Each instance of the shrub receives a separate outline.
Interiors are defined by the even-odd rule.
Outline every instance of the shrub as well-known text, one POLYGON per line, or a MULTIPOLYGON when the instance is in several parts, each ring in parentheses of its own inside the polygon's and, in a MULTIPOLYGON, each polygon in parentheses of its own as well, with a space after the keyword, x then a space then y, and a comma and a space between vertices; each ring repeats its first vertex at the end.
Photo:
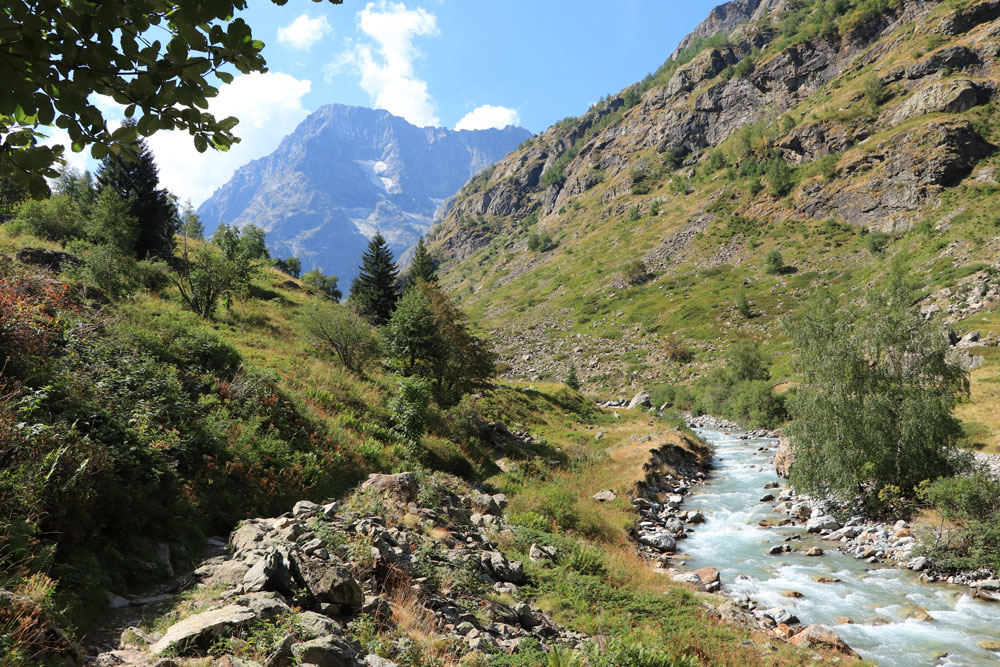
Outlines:
POLYGON ((929 548, 930 554, 938 567, 953 571, 989 568, 1000 571, 1000 482, 984 474, 976 474, 966 477, 945 477, 932 481, 925 481, 918 489, 919 498, 939 511, 944 519, 955 526, 929 548))
POLYGON ((753 313, 744 289, 740 289, 737 293, 735 305, 737 312, 745 318, 750 319, 753 313))
POLYGON ((529 250, 533 252, 546 252, 556 247, 556 245, 551 236, 546 232, 539 233, 533 232, 529 234, 527 245, 529 250))
POLYGON ((773 394, 771 382, 763 380, 740 381, 735 386, 727 407, 727 416, 734 417, 744 422, 752 428, 774 428, 786 419, 787 415, 783 398, 773 394))
POLYGON ((571 364, 565 381, 565 384, 574 390, 579 390, 581 385, 576 370, 575 365, 571 364))
POLYGON ((336 304, 313 305, 306 309, 301 317, 305 329, 318 344, 334 352, 346 368, 359 374, 375 354, 377 349, 373 327, 347 307, 336 304))
POLYGON ((795 184, 793 169, 780 158, 774 158, 769 162, 766 173, 766 177, 773 194, 779 198, 784 197, 790 193, 795 184))
POLYGON ((430 396, 430 388, 427 382, 421 378, 415 377, 405 377, 399 379, 397 393, 390 403, 389 407, 394 421, 398 430, 406 439, 412 443, 418 442, 427 422, 430 396))
POLYGON ((28 200, 16 207, 12 224, 13 231, 27 233, 49 241, 67 241, 82 238, 84 234, 84 218, 74 200, 69 195, 57 195, 45 200, 28 200))
POLYGON ((782 273, 784 266, 783 258, 779 250, 773 249, 767 253, 765 260, 765 273, 773 275, 782 273))
POLYGON ((686 363, 692 360, 694 355, 691 349, 686 346, 682 340, 674 336, 670 336, 665 339, 664 344, 664 355, 671 361, 679 363, 686 363))
POLYGON ((873 73, 866 77, 863 83, 863 92, 866 102, 875 110, 890 98, 891 94, 886 85, 877 75, 873 73))
POLYGON ((630 262, 626 265, 622 272, 622 276, 626 284, 634 286, 640 285, 648 281, 652 277, 644 261, 638 259, 630 262))
POLYGON ((890 236, 888 234, 881 232, 872 232, 867 235, 866 246, 870 253, 874 255, 879 255, 884 251, 890 240, 890 236))

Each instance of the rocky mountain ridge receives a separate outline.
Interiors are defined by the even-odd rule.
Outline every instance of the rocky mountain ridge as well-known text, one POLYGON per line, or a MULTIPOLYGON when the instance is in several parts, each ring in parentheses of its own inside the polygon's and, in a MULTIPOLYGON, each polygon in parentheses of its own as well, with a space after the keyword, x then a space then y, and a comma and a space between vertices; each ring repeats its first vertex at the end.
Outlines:
MULTIPOLYGON (((627 386, 633 368, 647 381, 671 361, 656 348, 663 335, 681 337, 694 350, 716 350, 721 330, 749 336, 764 331, 795 303, 791 296, 812 291, 788 272, 773 279, 784 299, 761 293, 772 306, 761 318, 742 321, 716 299, 711 326, 684 332, 698 318, 680 317, 686 300, 711 298, 689 274, 713 270, 713 290, 727 272, 730 301, 740 281, 749 288, 770 289, 772 279, 758 273, 765 251, 777 247, 806 275, 850 274, 838 290, 862 289, 872 277, 866 236, 904 238, 923 222, 927 235, 941 237, 941 248, 913 239, 929 292, 954 291, 955 303, 938 303, 943 310, 962 311, 971 283, 991 283, 991 274, 972 271, 955 281, 940 279, 945 261, 996 266, 997 246, 969 220, 987 212, 960 199, 990 196, 995 188, 993 115, 1000 76, 1000 3, 990 0, 962 1, 902 0, 890 3, 848 2, 840 14, 828 15, 824 2, 735 2, 718 7, 657 74, 600 103, 576 120, 561 122, 530 141, 463 188, 432 233, 434 250, 446 261, 447 280, 502 342, 513 375, 532 375, 531 368, 566 373, 567 359, 589 367, 607 351, 646 347, 647 357, 635 364, 623 358, 590 376, 592 386, 627 386), (815 233, 838 239, 814 247, 804 240, 815 233), (532 237, 552 239, 544 251, 531 251, 532 237), (560 335, 534 340, 542 322, 560 335), (645 272, 627 277, 630 263, 640 263, 645 272), (530 353, 533 364, 520 363, 530 353)), ((673 367, 675 378, 688 375, 691 369, 673 367)), ((890 256, 877 246, 876 259, 890 256)))
POLYGON ((317 267, 347 283, 355 272, 364 246, 377 229, 383 233, 398 258, 426 231, 439 207, 475 174, 509 152, 531 135, 527 130, 511 126, 502 130, 453 131, 443 128, 419 128, 386 111, 332 104, 313 112, 269 156, 245 164, 197 210, 210 232, 221 222, 238 225, 254 224, 266 230, 269 248, 276 257, 299 256, 305 270, 317 267))

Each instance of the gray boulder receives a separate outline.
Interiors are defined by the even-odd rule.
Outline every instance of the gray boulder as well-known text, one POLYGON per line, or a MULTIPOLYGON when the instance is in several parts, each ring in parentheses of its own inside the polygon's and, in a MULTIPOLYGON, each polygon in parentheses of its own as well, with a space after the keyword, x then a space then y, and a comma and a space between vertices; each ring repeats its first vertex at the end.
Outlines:
POLYGON ((297 562, 303 582, 311 595, 319 602, 332 605, 339 609, 341 613, 347 614, 359 611, 364 603, 364 594, 359 584, 346 568, 331 562, 311 559, 303 559, 297 562))
POLYGON ((481 553, 480 560, 483 569, 496 580, 500 581, 512 583, 520 585, 525 581, 523 565, 520 561, 509 561, 501 552, 495 551, 481 553))
POLYGON ((647 408, 652 407, 652 404, 649 392, 645 391, 641 391, 634 396, 628 405, 626 409, 635 409, 640 407, 647 408))
POLYGON ((677 544, 675 538, 667 533, 657 533, 655 534, 644 534, 639 537, 640 542, 663 552, 675 552, 677 544))
POLYGON ((818 533, 824 530, 836 530, 840 528, 840 524, 832 516, 820 516, 807 519, 806 528, 807 532, 812 533, 818 533))
POLYGON ((340 641, 331 636, 327 636, 296 644, 292 646, 292 652, 297 664, 310 664, 319 667, 354 667, 357 651, 347 642, 340 641))
POLYGON ((239 625, 253 621, 257 618, 254 612, 245 606, 236 603, 190 616, 172 625, 157 642, 150 647, 150 653, 157 656, 173 646, 180 655, 194 648, 208 645, 218 637, 226 635, 239 625))

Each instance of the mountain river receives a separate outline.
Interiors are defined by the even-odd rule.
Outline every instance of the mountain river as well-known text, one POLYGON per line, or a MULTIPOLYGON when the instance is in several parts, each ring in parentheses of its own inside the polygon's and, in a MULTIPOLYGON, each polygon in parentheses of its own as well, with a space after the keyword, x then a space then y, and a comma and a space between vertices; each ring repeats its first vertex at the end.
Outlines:
POLYGON ((963 587, 920 583, 917 574, 903 569, 873 565, 834 550, 835 544, 805 533, 804 526, 759 527, 759 521, 779 517, 773 511, 776 502, 759 502, 768 482, 783 482, 773 471, 774 439, 741 439, 742 433, 697 428, 698 433, 715 446, 714 473, 708 484, 694 487, 684 501, 684 509, 702 511, 707 519, 678 544, 678 551, 689 556, 689 568, 714 567, 721 572, 724 593, 749 596, 762 609, 781 606, 797 616, 804 625, 821 624, 833 630, 865 658, 886 666, 933 665, 987 665, 1000 663, 1000 656, 981 647, 978 642, 1000 640, 1000 604, 974 600, 963 587), (825 553, 820 557, 807 557, 795 552, 765 556, 766 548, 796 534, 804 539, 792 546, 823 546, 825 553), (934 620, 924 622, 907 616, 924 609, 934 620), (835 583, 817 583, 819 577, 841 580, 835 583), (791 590, 803 595, 796 599, 782 595, 791 590))

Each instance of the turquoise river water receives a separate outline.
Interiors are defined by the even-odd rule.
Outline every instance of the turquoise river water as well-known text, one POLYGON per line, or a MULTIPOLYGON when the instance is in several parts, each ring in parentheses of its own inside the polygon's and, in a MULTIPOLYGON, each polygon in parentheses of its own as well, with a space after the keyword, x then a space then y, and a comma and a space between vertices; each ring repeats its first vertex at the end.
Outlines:
POLYGON ((907 570, 872 565, 833 550, 835 544, 805 534, 803 526, 759 527, 760 520, 776 518, 773 502, 759 502, 766 484, 780 480, 773 469, 774 439, 740 439, 741 433, 697 429, 715 448, 715 470, 709 484, 695 487, 685 499, 684 509, 703 511, 707 520, 678 544, 678 551, 690 557, 689 568, 716 567, 721 573, 726 594, 747 594, 762 608, 782 607, 797 615, 803 624, 823 624, 836 632, 865 658, 887 666, 934 665, 987 665, 1000 663, 1000 656, 979 647, 979 641, 1000 639, 1000 604, 971 599, 965 587, 921 583, 917 575, 907 570), (792 535, 802 535, 805 546, 817 544, 827 552, 821 557, 807 557, 793 552, 775 556, 765 555, 766 549, 792 535), (926 622, 906 617, 924 609, 934 620, 926 622), (786 591, 796 591, 803 596, 794 600, 782 595, 786 591), (840 579, 839 583, 817 583, 819 577, 840 579))

